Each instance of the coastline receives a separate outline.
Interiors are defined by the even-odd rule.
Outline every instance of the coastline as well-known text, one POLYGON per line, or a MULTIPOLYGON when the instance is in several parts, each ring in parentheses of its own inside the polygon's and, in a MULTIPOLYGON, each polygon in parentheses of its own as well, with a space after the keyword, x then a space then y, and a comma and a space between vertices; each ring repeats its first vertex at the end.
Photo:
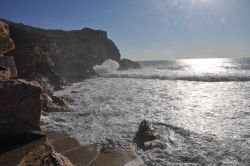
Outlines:
MULTIPOLYGON (((67 104, 74 100, 66 96, 58 97, 53 95, 53 90, 59 90, 73 82, 78 82, 96 75, 92 68, 96 64, 100 64, 105 60, 110 58, 104 54, 111 52, 110 57, 120 62, 120 57, 119 51, 111 40, 107 38, 106 32, 102 31, 97 31, 85 28, 78 32, 86 36, 92 40, 102 39, 100 45, 105 44, 103 48, 109 50, 101 54, 97 62, 93 59, 79 65, 87 67, 83 73, 74 75, 67 71, 63 73, 58 71, 58 67, 54 66, 56 62, 60 62, 62 57, 57 52, 59 46, 55 46, 55 42, 51 39, 51 35, 66 34, 74 34, 79 31, 66 32, 62 31, 48 31, 19 24, 0 19, 0 100, 0 116, 1 140, 0 165, 56 165, 60 166, 85 165, 103 165, 104 163, 108 166, 113 165, 130 165, 134 163, 141 163, 141 161, 134 152, 115 149, 108 145, 98 148, 94 145, 81 146, 76 140, 63 133, 49 131, 43 132, 40 127, 40 119, 42 113, 49 113, 55 111, 67 110, 67 104), (60 57, 56 60, 53 57, 55 54, 60 57), (26 42, 21 42, 27 40, 30 45, 29 47, 26 42), (42 56, 46 59, 38 58, 42 56), (109 47, 105 46, 108 43, 109 47), (68 78, 67 74, 71 75, 68 78), (94 159, 92 155, 95 154, 94 159), (70 160, 66 156, 69 156, 70 160)), ((136 65, 131 61, 124 60, 128 62, 122 67, 129 68, 129 64, 136 65)), ((66 39, 65 43, 71 42, 66 39)), ((78 61, 77 57, 73 61, 78 61)))
POLYGON ((56 151, 57 151, 67 157, 71 161, 73 165, 76 165, 89 166, 87 165, 96 166, 141 166, 144 164, 143 163, 139 157, 132 151, 123 150, 119 150, 112 145, 81 145, 73 138, 65 134, 53 131, 45 131, 46 134, 48 138, 48 141, 52 144, 56 151))

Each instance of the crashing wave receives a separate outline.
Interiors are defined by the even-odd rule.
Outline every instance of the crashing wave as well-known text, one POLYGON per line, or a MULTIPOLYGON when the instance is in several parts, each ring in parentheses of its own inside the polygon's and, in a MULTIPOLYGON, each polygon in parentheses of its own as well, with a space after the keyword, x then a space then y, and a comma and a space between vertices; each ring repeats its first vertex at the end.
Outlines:
POLYGON ((112 73, 116 71, 117 71, 117 70, 119 67, 119 63, 113 60, 109 59, 105 61, 100 65, 95 65, 93 68, 97 74, 112 73))

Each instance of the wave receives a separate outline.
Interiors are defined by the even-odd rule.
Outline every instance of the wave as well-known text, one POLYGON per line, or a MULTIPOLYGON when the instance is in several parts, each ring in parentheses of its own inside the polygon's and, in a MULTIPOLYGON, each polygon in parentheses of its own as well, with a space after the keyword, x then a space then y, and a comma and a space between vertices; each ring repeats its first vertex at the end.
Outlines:
POLYGON ((97 74, 111 73, 117 71, 117 70, 119 67, 119 63, 113 60, 109 59, 105 61, 101 64, 103 65, 97 65, 93 67, 93 68, 97 74))
POLYGON ((124 78, 143 79, 149 79, 168 80, 174 80, 189 81, 208 82, 229 82, 234 81, 245 82, 250 81, 250 76, 238 75, 229 75, 231 76, 225 75, 209 75, 197 76, 185 75, 187 76, 170 75, 166 76, 162 75, 146 75, 130 74, 126 74, 114 73, 112 74, 107 74, 101 75, 102 77, 111 78, 124 78))

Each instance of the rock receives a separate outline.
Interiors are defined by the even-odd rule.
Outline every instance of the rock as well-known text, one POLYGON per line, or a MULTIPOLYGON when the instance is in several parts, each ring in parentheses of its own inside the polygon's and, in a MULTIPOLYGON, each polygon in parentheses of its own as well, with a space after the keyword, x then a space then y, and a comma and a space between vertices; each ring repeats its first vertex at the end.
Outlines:
POLYGON ((119 69, 120 70, 135 69, 140 69, 141 67, 139 63, 132 61, 128 59, 123 59, 119 61, 120 66, 119 69))
POLYGON ((11 50, 15 49, 15 46, 11 38, 7 36, 1 36, 0 34, 0 54, 4 54, 11 51, 11 50))
POLYGON ((16 67, 14 62, 13 57, 5 57, 2 55, 14 49, 15 47, 15 46, 12 40, 9 36, 9 28, 8 24, 4 23, 5 22, 0 21, 0 68, 1 66, 0 73, 0 81, 4 80, 8 80, 9 78, 13 78, 17 76, 17 72, 16 67))
POLYGON ((17 135, 21 133, 29 132, 37 130, 40 130, 40 118, 42 105, 41 96, 41 92, 42 92, 41 88, 36 81, 28 81, 19 79, 17 80, 12 80, 4 81, 0 82, 0 137, 8 135, 17 135))
POLYGON ((5 22, 0 21, 0 36, 9 36, 9 28, 8 24, 4 23, 5 22))
POLYGON ((67 107, 67 106, 74 101, 71 97, 67 96, 53 96, 53 94, 50 94, 43 92, 42 95, 43 109, 41 109, 45 112, 68 112, 72 110, 67 107))
POLYGON ((71 97, 67 96, 52 96, 52 99, 55 104, 59 106, 66 106, 74 101, 71 97))
POLYGON ((55 152, 52 146, 51 147, 52 150, 49 151, 49 154, 42 158, 42 160, 41 165, 39 162, 39 165, 50 166, 52 165, 55 166, 53 165, 58 166, 73 166, 73 165, 69 159, 61 154, 56 152, 56 150, 55 152))
POLYGON ((140 124, 138 128, 138 130, 134 138, 134 142, 136 143, 138 148, 145 149, 145 147, 144 143, 146 142, 155 140, 156 138, 155 132, 152 126, 153 125, 148 122, 149 121, 143 120, 140 124))
POLYGON ((43 105, 42 110, 46 112, 52 112, 50 110, 52 109, 50 108, 54 106, 54 103, 52 99, 49 94, 48 94, 44 92, 42 94, 42 107, 43 105))
POLYGON ((64 89, 64 87, 60 85, 59 86, 55 86, 54 89, 54 91, 59 91, 64 89))
POLYGON ((28 143, 14 149, 10 151, 6 151, 6 152, 0 155, 0 161, 1 165, 12 166, 12 165, 33 166, 73 166, 73 165, 69 160, 69 159, 60 154, 55 151, 52 145, 48 142, 47 141, 45 137, 44 137, 28 143))
POLYGON ((6 66, 0 66, 0 81, 9 80, 10 76, 10 68, 6 66))
POLYGON ((9 36, 9 28, 8 24, 4 23, 5 22, 0 21, 0 54, 3 54, 9 52, 9 51, 14 49, 15 47, 15 46, 12 40, 9 36))
POLYGON ((15 50, 7 54, 9 56, 13 56, 18 70, 19 78, 39 79, 44 78, 48 83, 53 84, 60 77, 56 77, 51 71, 70 81, 78 81, 87 78, 91 75, 95 74, 93 70, 93 66, 98 65, 108 59, 112 59, 118 61, 120 60, 120 54, 118 49, 114 43, 107 37, 107 32, 99 30, 94 30, 89 28, 85 28, 81 30, 64 31, 62 30, 47 30, 24 25, 11 22, 6 20, 0 19, 1 20, 9 24, 11 36, 16 46, 15 50), (42 66, 44 67, 37 67, 42 66))
POLYGON ((13 57, 0 56, 0 66, 5 67, 8 69, 9 73, 9 78, 13 78, 17 77, 17 70, 14 62, 13 57))
MULTIPOLYGON (((22 131, 24 132, 19 132, 13 133, 15 132, 9 133, 1 134, 0 141, 0 155, 7 152, 22 146, 31 142, 35 141, 39 139, 45 138, 46 136, 43 132, 39 131, 22 131)), ((9 126, 8 127, 10 131, 11 129, 16 131, 16 130, 13 125, 11 125, 9 126)), ((16 125, 16 126, 21 127, 23 126, 22 122, 16 125)))

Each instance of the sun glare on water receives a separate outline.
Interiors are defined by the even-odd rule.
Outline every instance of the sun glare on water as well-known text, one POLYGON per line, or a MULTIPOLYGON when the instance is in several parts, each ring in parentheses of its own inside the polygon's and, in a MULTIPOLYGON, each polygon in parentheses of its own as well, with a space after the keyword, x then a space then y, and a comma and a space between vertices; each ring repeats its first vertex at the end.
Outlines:
POLYGON ((226 60, 224 59, 188 59, 186 60, 182 60, 183 63, 191 67, 190 68, 190 69, 195 71, 196 72, 204 72, 208 73, 213 72, 221 72, 219 71, 223 70, 223 66, 226 60))

